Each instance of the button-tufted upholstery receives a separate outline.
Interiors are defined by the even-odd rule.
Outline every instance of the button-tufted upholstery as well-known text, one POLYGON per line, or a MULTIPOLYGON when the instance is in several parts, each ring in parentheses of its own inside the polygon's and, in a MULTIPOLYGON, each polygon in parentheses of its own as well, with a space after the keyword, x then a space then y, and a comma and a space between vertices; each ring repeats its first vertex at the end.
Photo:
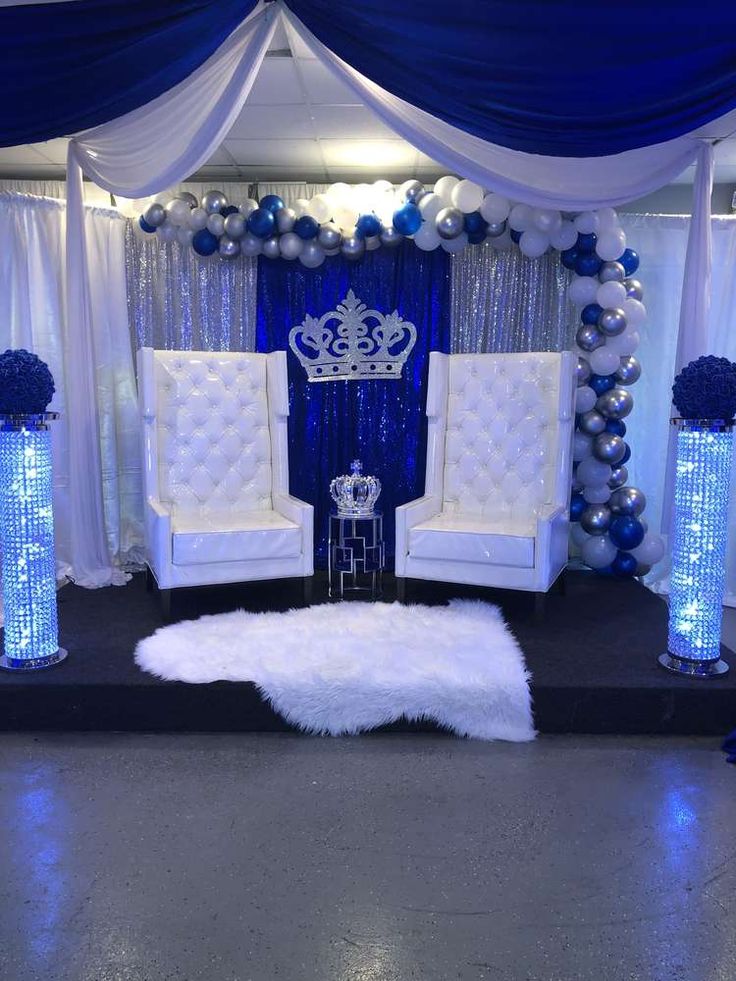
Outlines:
POLYGON ((143 428, 147 553, 150 566, 162 588, 313 574, 313 508, 288 494, 287 416, 288 410, 285 352, 271 354, 156 351, 146 348, 138 352, 140 402, 143 428))
POLYGON ((431 356, 427 411, 429 431, 425 496, 398 509, 396 575, 545 591, 566 564, 574 384, 572 353, 547 353, 431 356))

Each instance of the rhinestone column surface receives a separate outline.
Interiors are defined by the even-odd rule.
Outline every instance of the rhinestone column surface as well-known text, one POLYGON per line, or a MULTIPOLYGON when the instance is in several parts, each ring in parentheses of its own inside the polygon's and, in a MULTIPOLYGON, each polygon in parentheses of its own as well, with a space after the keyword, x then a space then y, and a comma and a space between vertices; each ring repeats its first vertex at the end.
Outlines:
POLYGON ((677 460, 675 490, 675 508, 670 595, 668 653, 660 657, 660 663, 672 670, 696 676, 710 676, 726 673, 728 666, 720 657, 722 606, 725 587, 728 503, 733 445, 733 433, 730 425, 706 421, 677 420, 677 460))
POLYGON ((2 550, 2 580, 4 611, 4 655, 0 660, 0 666, 11 669, 28 669, 45 667, 62 660, 66 652, 60 651, 58 643, 50 433, 45 424, 49 415, 0 417, 0 539, 2 550))

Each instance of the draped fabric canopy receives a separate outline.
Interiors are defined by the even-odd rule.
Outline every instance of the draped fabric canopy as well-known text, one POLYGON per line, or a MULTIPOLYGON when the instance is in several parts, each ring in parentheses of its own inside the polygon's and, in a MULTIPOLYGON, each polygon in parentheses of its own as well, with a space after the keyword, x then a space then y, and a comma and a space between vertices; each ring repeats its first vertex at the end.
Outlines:
MULTIPOLYGON (((86 455, 96 452, 90 437, 100 426, 95 414, 89 270, 84 233, 81 171, 114 194, 133 198, 158 193, 195 172, 219 145, 243 106, 279 21, 396 132, 448 169, 519 201, 573 211, 622 203, 661 187, 698 158, 698 201, 702 203, 684 288, 683 307, 701 319, 707 313, 709 190, 712 180, 712 148, 696 139, 696 128, 736 107, 736 67, 731 52, 736 10, 718 0, 701 0, 696 15, 649 0, 615 13, 623 22, 612 37, 611 5, 546 4, 538 0, 405 4, 368 0, 333 5, 329 0, 283 0, 254 4, 248 0, 128 0, 76 0, 72 3, 15 5, 0 8, 0 30, 14 40, 0 66, 4 94, 0 142, 22 142, 82 129, 68 145, 67 318, 75 326, 72 355, 89 366, 68 400, 74 424, 69 450, 80 501, 104 540, 101 490, 84 476, 86 455), (707 24, 707 36, 699 37, 699 23, 707 24)), ((105 565, 100 552, 88 556, 90 568, 105 565)), ((704 335, 697 322, 687 325, 697 339, 704 335)))

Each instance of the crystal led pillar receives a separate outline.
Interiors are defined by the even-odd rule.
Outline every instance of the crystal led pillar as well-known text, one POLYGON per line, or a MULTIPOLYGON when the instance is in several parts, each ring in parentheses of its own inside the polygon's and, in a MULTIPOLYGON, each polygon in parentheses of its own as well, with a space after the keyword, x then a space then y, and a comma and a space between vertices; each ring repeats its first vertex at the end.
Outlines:
POLYGON ((673 419, 677 429, 677 454, 668 641, 668 652, 659 657, 659 662, 668 669, 689 675, 705 677, 724 674, 729 666, 720 657, 722 608, 726 576, 727 525, 733 441, 732 424, 716 420, 673 419))
POLYGON ((2 550, 2 585, 4 612, 4 652, 0 660, 0 667, 15 670, 42 668, 58 663, 66 657, 66 651, 59 648, 58 641, 52 488, 51 448, 48 421, 58 417, 57 413, 0 415, 0 546, 2 550))

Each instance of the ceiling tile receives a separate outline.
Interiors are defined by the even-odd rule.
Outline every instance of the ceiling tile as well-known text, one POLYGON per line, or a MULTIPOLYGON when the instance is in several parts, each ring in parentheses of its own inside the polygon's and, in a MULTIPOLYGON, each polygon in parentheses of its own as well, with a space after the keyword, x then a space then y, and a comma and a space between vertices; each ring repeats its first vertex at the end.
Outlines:
POLYGON ((373 141, 351 140, 320 140, 326 164, 332 167, 338 166, 363 169, 367 172, 379 172, 386 167, 406 166, 415 167, 417 150, 403 140, 377 140, 373 141))
POLYGON ((299 61, 299 70, 303 78, 307 96, 314 105, 360 105, 361 101, 349 87, 338 80, 320 61, 299 61))
POLYGON ((364 106, 312 106, 312 114, 314 121, 315 131, 319 138, 325 139, 346 137, 350 139, 363 138, 370 138, 397 139, 397 135, 372 112, 364 106))
POLYGON ((246 105, 264 105, 295 104, 304 102, 304 95, 293 62, 292 58, 265 58, 262 64, 248 98, 246 105))
POLYGON ((226 144, 224 144, 216 150, 207 161, 207 166, 227 166, 232 167, 233 163, 233 160, 231 156, 227 151, 226 144))
POLYGON ((238 165, 265 166, 301 166, 305 168, 322 165, 322 158, 318 144, 312 140, 248 140, 236 139, 226 141, 226 147, 238 165))
POLYGON ((293 139, 314 138, 315 133, 310 115, 309 107, 304 104, 292 105, 258 106, 246 104, 226 139, 252 139, 288 138, 293 139))
POLYGON ((69 140, 65 138, 60 138, 41 143, 33 144, 33 149, 39 153, 45 160, 55 164, 60 164, 66 166, 67 151, 69 140))
POLYGON ((20 146, 0 148, 0 164, 20 166, 26 165, 31 166, 48 165, 52 162, 38 151, 34 145, 24 145, 20 146))

